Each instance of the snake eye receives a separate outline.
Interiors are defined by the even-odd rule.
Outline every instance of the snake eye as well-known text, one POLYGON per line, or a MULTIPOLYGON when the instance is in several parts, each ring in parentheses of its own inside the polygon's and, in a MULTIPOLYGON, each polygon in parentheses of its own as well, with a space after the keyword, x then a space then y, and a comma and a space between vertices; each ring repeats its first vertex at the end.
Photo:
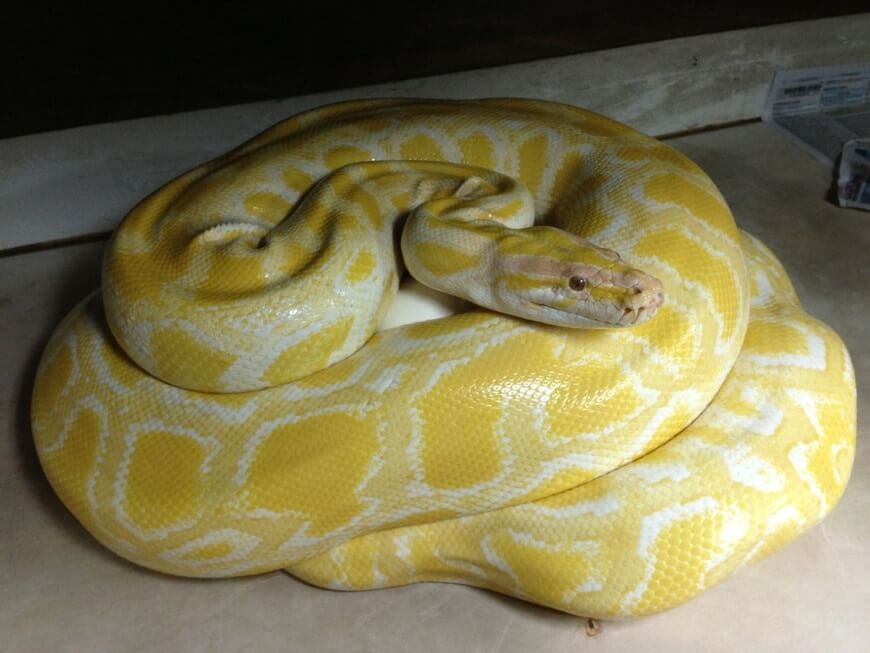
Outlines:
POLYGON ((587 280, 583 277, 575 275, 569 278, 569 286, 572 290, 576 291, 580 291, 584 290, 587 286, 587 280))

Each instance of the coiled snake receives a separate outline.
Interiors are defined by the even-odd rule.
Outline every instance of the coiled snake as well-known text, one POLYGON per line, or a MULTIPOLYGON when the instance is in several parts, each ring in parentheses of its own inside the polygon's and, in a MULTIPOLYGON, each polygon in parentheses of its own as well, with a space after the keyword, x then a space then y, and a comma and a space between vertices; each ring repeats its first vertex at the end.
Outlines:
POLYGON ((80 304, 57 328, 40 362, 33 401, 33 431, 42 466, 59 497, 98 541, 128 560, 166 573, 192 576, 249 575, 283 568, 309 582, 336 589, 364 589, 431 580, 469 583, 584 616, 625 617, 663 610, 690 598, 745 563, 771 552, 826 515, 846 487, 854 454, 856 386, 848 353, 835 332, 803 312, 783 268, 761 243, 738 230, 722 196, 700 168, 672 148, 595 113, 553 103, 511 98, 468 101, 370 100, 331 105, 287 119, 230 153, 174 180, 133 208, 112 238, 104 263, 103 289, 80 304), (405 267, 422 281, 475 304, 457 315, 379 330, 405 267))

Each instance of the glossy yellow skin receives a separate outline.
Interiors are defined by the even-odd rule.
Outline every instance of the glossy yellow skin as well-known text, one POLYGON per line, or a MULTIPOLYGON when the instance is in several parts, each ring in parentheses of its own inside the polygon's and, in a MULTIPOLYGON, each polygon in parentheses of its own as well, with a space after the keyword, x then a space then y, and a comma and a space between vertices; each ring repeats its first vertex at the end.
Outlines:
MULTIPOLYGON (((667 146, 596 114, 561 105, 525 100, 454 102, 383 100, 340 104, 306 113, 279 124, 228 156, 185 175, 148 198, 125 219, 106 259, 104 292, 88 299, 57 328, 40 364, 33 402, 34 436, 43 466, 59 497, 100 542, 136 564, 183 576, 247 575, 282 568, 315 584, 357 590, 431 580, 472 583, 587 617, 629 617, 659 611, 687 600, 746 562, 774 550, 825 515, 840 497, 850 473, 855 435, 855 387, 849 356, 838 336, 803 312, 780 265, 760 244, 740 233, 716 188, 698 167, 667 146), (319 178, 352 162, 401 159, 453 162, 497 171, 520 180, 533 196, 471 192, 471 210, 493 212, 506 225, 522 214, 614 250, 664 283, 666 301, 652 320, 631 329, 594 330, 553 327, 483 309, 372 334, 398 282, 388 224, 422 191, 438 216, 455 204, 463 181, 423 164, 379 168, 380 192, 351 173, 336 179, 337 193, 312 194, 304 227, 285 223, 270 232, 319 178), (369 298, 365 315, 354 316, 355 293, 369 298)), ((405 249, 407 261, 460 286, 489 269, 486 251, 424 227, 405 249)))

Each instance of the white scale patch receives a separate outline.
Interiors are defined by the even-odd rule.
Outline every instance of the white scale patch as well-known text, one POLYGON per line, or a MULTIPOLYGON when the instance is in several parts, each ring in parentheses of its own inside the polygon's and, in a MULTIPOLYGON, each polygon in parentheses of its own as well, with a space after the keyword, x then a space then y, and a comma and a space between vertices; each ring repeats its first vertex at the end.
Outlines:
POLYGON ((90 411, 98 417, 100 424, 100 432, 104 433, 108 431, 108 414, 109 409, 102 404, 97 397, 93 395, 89 395, 80 399, 76 404, 75 410, 68 412, 63 419, 63 425, 55 440, 49 444, 44 445, 42 449, 45 454, 52 454, 64 447, 68 439, 73 424, 80 418, 82 413, 86 410, 90 411))
MULTIPOLYGON (((164 551, 160 556, 164 560, 172 562, 181 562, 194 568, 207 569, 226 562, 243 561, 261 542, 261 538, 249 533, 230 528, 224 528, 209 532, 203 536, 189 541, 178 547, 164 551), (185 560, 185 557, 199 549, 218 544, 231 544, 232 550, 222 556, 212 557, 201 560, 185 560)), ((218 571, 226 571, 225 566, 221 566, 218 571)))
POLYGON ((630 475, 635 476, 650 484, 655 484, 665 480, 673 481, 677 482, 685 480, 691 476, 691 470, 685 465, 678 463, 645 463, 641 461, 625 468, 626 472, 630 475))
POLYGON ((416 570, 415 564, 414 566, 410 542, 414 535, 406 533, 392 535, 392 541, 395 549, 396 555, 405 565, 408 570, 412 573, 416 570))
POLYGON ((482 553, 486 561, 496 569, 510 577, 517 589, 521 588, 521 582, 519 577, 510 565, 498 554, 493 546, 491 535, 487 535, 482 538, 480 544, 482 553))
POLYGON ((751 548, 737 565, 738 569, 753 560, 766 544, 771 537, 775 535, 781 528, 790 523, 796 523, 801 524, 805 521, 794 505, 787 505, 771 515, 766 521, 764 534, 751 548))
POLYGON ((705 568, 708 573, 721 564, 729 560, 740 543, 749 531, 751 523, 750 515, 736 507, 728 507, 722 514, 723 522, 717 543, 719 550, 717 554, 712 555, 706 563, 705 568))
POLYGON ((766 493, 779 492, 785 488, 786 480, 782 473, 770 462, 754 453, 749 444, 742 443, 729 447, 714 445, 699 440, 693 444, 698 448, 714 453, 722 458, 727 467, 731 480, 745 486, 766 493))
POLYGON ((598 499, 581 501, 570 505, 556 508, 536 503, 527 504, 522 508, 548 518, 561 519, 571 519, 590 514, 600 517, 615 513, 620 507, 618 499, 612 495, 607 495, 598 499))
POLYGON ((806 443, 798 443, 788 451, 788 459, 800 477, 820 503, 822 512, 827 512, 827 501, 824 493, 818 481, 810 470, 809 463, 810 455, 818 449, 818 442, 810 444, 806 443))
POLYGON ((433 553, 433 557, 446 567, 459 570, 474 577, 484 580, 489 580, 490 574, 484 568, 467 560, 459 559, 445 555, 440 550, 436 548, 433 553))
POLYGON ((750 415, 742 415, 729 410, 721 405, 714 405, 707 409, 707 417, 712 423, 716 423, 718 429, 726 433, 745 434, 768 438, 774 436, 785 418, 781 409, 764 395, 748 387, 743 390, 742 400, 757 406, 757 410, 750 415))

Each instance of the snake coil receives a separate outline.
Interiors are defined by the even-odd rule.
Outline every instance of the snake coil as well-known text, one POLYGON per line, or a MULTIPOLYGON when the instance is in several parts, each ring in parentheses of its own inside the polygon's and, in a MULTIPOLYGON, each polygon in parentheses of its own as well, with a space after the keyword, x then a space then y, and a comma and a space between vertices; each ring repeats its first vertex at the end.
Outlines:
MULTIPOLYGON (((664 144, 590 111, 548 102, 495 99, 468 101, 366 100, 327 106, 285 120, 228 154, 174 180, 137 205, 114 234, 104 263, 104 288, 83 301, 56 329, 41 359, 33 399, 33 432, 43 468, 60 499, 103 545, 132 562, 171 574, 208 577, 255 574, 280 568, 323 587, 352 590, 436 580, 472 584, 579 615, 603 618, 643 615, 675 606, 785 543, 829 513, 846 487, 854 455, 856 394, 850 358, 838 335, 803 311, 782 266, 759 241, 739 231, 718 189, 694 163, 664 144), (554 291, 552 278, 568 269, 558 257, 565 239, 613 250, 660 281, 666 297, 653 318, 626 329, 571 329, 477 307, 449 317, 379 330, 405 266, 424 268, 458 293, 478 286, 538 297, 546 287, 558 307, 578 295, 601 307, 622 264, 608 254, 554 291), (460 216, 449 224, 422 220, 397 257, 394 231, 422 193, 433 216, 441 210, 460 216), (463 231, 471 213, 511 226, 519 214, 531 217, 540 236, 515 246, 492 227, 463 231), (494 265, 493 247, 510 253, 511 266, 494 265), (464 180, 453 174, 462 167, 476 171, 464 180)), ((640 293, 639 276, 619 271, 640 293)))

